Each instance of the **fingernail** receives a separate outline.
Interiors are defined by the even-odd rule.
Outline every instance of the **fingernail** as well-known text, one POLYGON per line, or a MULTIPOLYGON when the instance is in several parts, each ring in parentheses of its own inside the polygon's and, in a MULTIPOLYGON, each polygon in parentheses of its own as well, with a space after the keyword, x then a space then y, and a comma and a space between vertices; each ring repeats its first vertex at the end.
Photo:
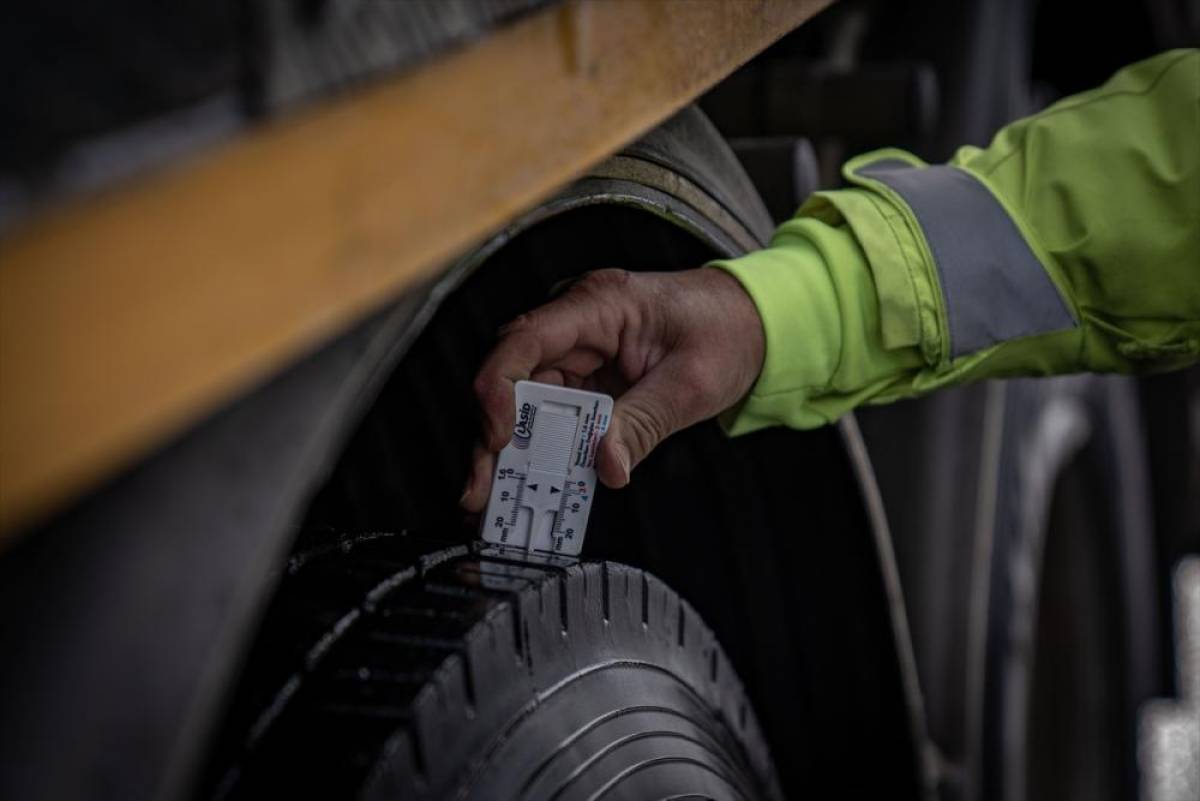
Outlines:
POLYGON ((617 459, 622 472, 622 486, 629 483, 631 471, 629 454, 625 448, 619 446, 616 450, 617 459))

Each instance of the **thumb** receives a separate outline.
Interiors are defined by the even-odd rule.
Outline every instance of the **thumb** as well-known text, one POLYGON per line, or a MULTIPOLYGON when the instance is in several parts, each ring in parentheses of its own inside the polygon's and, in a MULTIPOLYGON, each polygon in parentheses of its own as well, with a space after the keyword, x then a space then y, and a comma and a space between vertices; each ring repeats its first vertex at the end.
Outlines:
POLYGON ((597 466, 599 478, 606 486, 616 489, 628 485, 631 471, 664 439, 675 431, 693 421, 684 419, 682 412, 685 404, 680 400, 687 395, 683 383, 679 381, 670 367, 664 363, 643 378, 616 401, 611 425, 600 446, 597 466))

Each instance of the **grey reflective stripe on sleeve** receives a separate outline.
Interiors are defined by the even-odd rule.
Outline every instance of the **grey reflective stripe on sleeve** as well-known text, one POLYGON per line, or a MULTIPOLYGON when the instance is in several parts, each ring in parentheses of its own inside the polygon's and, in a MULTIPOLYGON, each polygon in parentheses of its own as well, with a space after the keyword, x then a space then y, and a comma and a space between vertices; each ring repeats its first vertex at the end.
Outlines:
POLYGON ((1068 329, 1077 324, 1052 281, 1003 207, 985 186, 963 170, 947 166, 916 167, 898 159, 884 159, 859 168, 855 173, 881 182, 897 193, 909 206, 920 225, 936 265, 947 310, 951 358, 968 354, 1007 340, 1068 329))

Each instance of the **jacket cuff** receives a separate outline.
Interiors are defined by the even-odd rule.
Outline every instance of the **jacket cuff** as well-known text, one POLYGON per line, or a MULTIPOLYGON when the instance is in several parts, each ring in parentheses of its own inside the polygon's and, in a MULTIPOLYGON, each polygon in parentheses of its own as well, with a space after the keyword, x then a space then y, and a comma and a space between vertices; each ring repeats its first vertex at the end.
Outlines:
POLYGON ((943 340, 940 295, 935 286, 934 269, 924 252, 919 234, 907 214, 884 197, 861 187, 816 193, 806 206, 805 212, 814 216, 844 221, 849 227, 866 257, 878 296, 882 345, 888 349, 918 346, 927 364, 934 365, 941 361, 943 340))
POLYGON ((766 349, 763 368, 748 397, 719 418, 727 433, 736 435, 783 422, 802 428, 815 427, 831 421, 806 405, 807 399, 829 385, 840 360, 842 347, 838 297, 824 258, 806 237, 778 233, 770 247, 736 259, 713 261, 709 265, 726 271, 737 279, 756 304, 764 326, 766 349))

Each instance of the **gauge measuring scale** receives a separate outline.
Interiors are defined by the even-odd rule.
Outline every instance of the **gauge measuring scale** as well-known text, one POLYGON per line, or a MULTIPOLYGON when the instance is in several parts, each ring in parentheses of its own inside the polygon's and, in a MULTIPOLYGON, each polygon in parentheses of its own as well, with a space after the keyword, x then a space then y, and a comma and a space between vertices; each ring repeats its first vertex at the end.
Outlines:
POLYGON ((516 419, 512 438, 499 454, 487 508, 481 520, 481 538, 489 542, 526 551, 577 555, 581 550, 597 481, 595 464, 600 442, 610 423, 613 401, 608 395, 529 381, 518 381, 515 388, 516 419))

